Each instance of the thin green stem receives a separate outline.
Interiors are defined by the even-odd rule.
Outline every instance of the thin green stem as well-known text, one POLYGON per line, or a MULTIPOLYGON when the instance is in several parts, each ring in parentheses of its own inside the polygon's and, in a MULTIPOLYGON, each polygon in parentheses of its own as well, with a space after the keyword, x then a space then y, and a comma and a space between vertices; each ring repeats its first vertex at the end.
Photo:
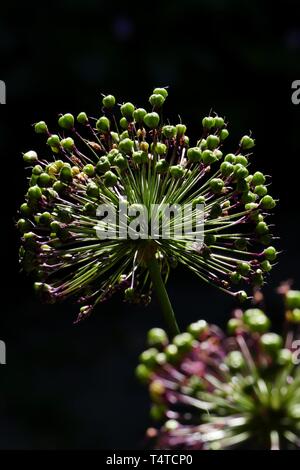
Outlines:
POLYGON ((180 332, 172 306, 166 290, 165 285, 162 278, 160 269, 159 264, 154 253, 153 256, 149 257, 147 261, 147 264, 156 295, 161 307, 164 317, 166 323, 170 334, 171 334, 172 338, 180 332))

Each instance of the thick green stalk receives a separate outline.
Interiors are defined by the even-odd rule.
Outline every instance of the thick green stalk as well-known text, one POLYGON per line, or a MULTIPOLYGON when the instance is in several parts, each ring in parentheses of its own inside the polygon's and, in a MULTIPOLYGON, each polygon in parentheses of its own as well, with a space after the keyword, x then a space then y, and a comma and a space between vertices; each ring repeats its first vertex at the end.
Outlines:
POLYGON ((147 264, 156 295, 161 307, 168 330, 171 336, 173 337, 179 333, 180 333, 172 306, 166 290, 165 285, 162 278, 160 269, 159 264, 154 253, 153 256, 149 257, 147 261, 147 264))

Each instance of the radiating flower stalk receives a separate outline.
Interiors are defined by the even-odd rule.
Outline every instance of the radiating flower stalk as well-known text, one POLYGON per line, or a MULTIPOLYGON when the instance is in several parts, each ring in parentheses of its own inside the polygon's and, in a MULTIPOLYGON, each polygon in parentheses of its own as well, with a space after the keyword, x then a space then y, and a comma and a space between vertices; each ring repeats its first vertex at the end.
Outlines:
POLYGON ((149 349, 141 354, 137 374, 140 379, 148 385, 152 402, 151 417, 161 423, 160 429, 150 428, 147 434, 152 438, 156 448, 171 449, 217 450, 222 449, 300 449, 300 291, 295 291, 285 286, 283 290, 285 302, 285 333, 277 334, 269 331, 270 321, 261 309, 236 310, 233 317, 228 321, 228 334, 202 320, 191 324, 185 332, 174 337, 173 341, 169 341, 166 332, 157 328, 150 330, 148 337, 149 349))
MULTIPOLYGON (((224 152, 223 145, 229 134, 226 123, 222 117, 211 115, 202 119, 202 131, 192 145, 182 122, 175 125, 163 121, 162 108, 168 93, 165 88, 156 88, 150 98, 151 110, 137 108, 129 102, 117 106, 113 95, 103 96, 102 115, 98 118, 92 118, 82 111, 76 118, 68 112, 58 118, 59 131, 53 134, 44 121, 35 124, 35 130, 46 142, 46 151, 37 153, 34 149, 24 153, 23 158, 30 172, 26 201, 21 205, 18 226, 22 235, 20 255, 24 269, 36 279, 35 288, 45 301, 53 302, 73 297, 81 306, 78 320, 86 317, 96 305, 106 300, 115 292, 122 291, 126 300, 136 303, 148 304, 154 288, 162 307, 171 335, 179 331, 165 287, 171 269, 180 264, 189 269, 203 281, 213 284, 241 300, 247 299, 247 293, 240 286, 261 286, 276 257, 276 251, 271 245, 272 238, 266 218, 277 202, 268 194, 268 178, 259 171, 250 172, 249 161, 254 143, 252 136, 244 135, 233 153, 224 152), (101 224, 97 212, 98 204, 109 204, 118 212, 121 202, 135 209, 154 206, 192 204, 192 220, 196 220, 198 204, 204 204, 204 243, 201 247, 193 242, 194 232, 185 233, 180 239, 164 237, 143 239, 122 238, 100 239, 97 230, 101 224)), ((121 223, 117 220, 108 229, 120 229, 121 223)), ((177 222, 175 217, 171 223, 174 229, 177 222)), ((128 214, 127 221, 129 225, 132 219, 128 214)))

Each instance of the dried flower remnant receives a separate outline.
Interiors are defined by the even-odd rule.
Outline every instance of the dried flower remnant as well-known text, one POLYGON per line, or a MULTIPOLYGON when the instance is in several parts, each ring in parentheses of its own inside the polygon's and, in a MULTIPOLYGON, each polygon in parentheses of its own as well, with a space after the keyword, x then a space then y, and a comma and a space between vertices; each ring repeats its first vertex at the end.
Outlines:
MULTIPOLYGON (((127 301, 146 304, 150 301, 153 286, 160 297, 164 297, 161 303, 166 312, 171 309, 162 293, 171 269, 180 264, 191 270, 204 281, 213 284, 241 300, 248 297, 242 286, 262 285, 276 257, 276 250, 271 246, 272 238, 266 216, 277 204, 268 193, 268 178, 258 171, 250 172, 249 160, 254 143, 252 136, 242 137, 234 153, 223 152, 223 144, 228 135, 227 123, 218 115, 205 117, 202 122, 202 135, 191 145, 183 122, 173 125, 163 121, 161 111, 168 94, 166 88, 157 88, 149 98, 151 109, 137 108, 130 101, 118 106, 113 95, 104 96, 102 102, 102 114, 97 120, 82 112, 76 118, 68 112, 58 118, 59 131, 53 134, 43 120, 35 124, 35 132, 45 138, 48 155, 31 150, 23 154, 24 161, 30 172, 26 201, 21 205, 18 225, 22 240, 20 256, 24 270, 31 273, 36 280, 35 287, 44 300, 52 302, 70 297, 76 299, 81 306, 79 319, 88 315, 97 304, 107 299, 116 291, 122 291, 127 301), (96 210, 100 204, 109 204, 118 212, 122 203, 135 208, 168 205, 192 205, 191 221, 196 219, 199 204, 204 204, 204 243, 200 247, 191 241, 195 226, 179 239, 162 237, 145 239, 117 238, 100 239, 97 230, 101 224, 96 210), (121 112, 120 120, 115 111, 121 112)), ((118 220, 110 224, 110 229, 121 229, 118 220)), ((177 222, 175 217, 171 222, 174 228, 177 222)))
POLYGON ((169 342, 166 333, 159 329, 150 330, 148 337, 150 348, 141 354, 141 362, 137 369, 137 376, 149 385, 149 391, 153 404, 151 410, 152 418, 162 423, 160 429, 150 428, 147 435, 152 438, 156 448, 213 450, 224 449, 300 449, 300 334, 299 330, 300 318, 300 291, 288 290, 285 295, 287 333, 280 335, 269 331, 270 321, 263 311, 257 308, 236 311, 235 316, 228 321, 228 334, 202 320, 190 325, 187 332, 174 337, 173 341, 169 342))

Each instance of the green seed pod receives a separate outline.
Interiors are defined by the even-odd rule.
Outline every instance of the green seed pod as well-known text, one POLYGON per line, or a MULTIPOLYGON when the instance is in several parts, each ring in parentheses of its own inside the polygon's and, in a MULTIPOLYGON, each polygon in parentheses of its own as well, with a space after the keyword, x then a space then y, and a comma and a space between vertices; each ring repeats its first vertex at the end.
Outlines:
POLYGON ((188 326, 188 332, 196 339, 198 339, 200 335, 204 332, 208 331, 208 325, 206 321, 204 320, 200 320, 198 321, 193 323, 188 326))
POLYGON ((165 98, 160 94, 152 94, 149 99, 150 104, 154 107, 156 108, 160 108, 163 104, 165 100, 165 98))
POLYGON ((215 149, 213 152, 214 157, 218 158, 217 159, 217 160, 221 160, 223 156, 223 154, 219 149, 215 149))
POLYGON ((165 144, 158 142, 155 146, 155 151, 158 155, 162 155, 166 154, 167 150, 167 146, 165 144))
POLYGON ((227 325, 227 329, 229 334, 232 335, 236 333, 237 329, 241 327, 241 320, 236 318, 232 318, 228 321, 227 325))
POLYGON ((245 361, 243 356, 241 352, 237 350, 229 352, 225 359, 225 362, 230 369, 235 370, 239 370, 243 368, 245 364, 245 361))
POLYGON ((258 208, 258 204, 256 203, 248 203, 246 204, 245 205, 245 210, 248 211, 252 211, 257 209, 258 208))
POLYGON ((148 127, 152 129, 157 127, 159 123, 160 119, 159 115, 155 112, 151 112, 153 113, 147 113, 144 117, 144 122, 148 127))
POLYGON ((156 357, 159 352, 156 348, 149 348, 149 349, 142 352, 139 358, 139 361, 147 366, 147 367, 152 368, 156 366, 156 357))
POLYGON ((276 354, 282 347, 283 342, 281 337, 277 334, 273 333, 266 333, 260 337, 260 343, 262 347, 267 353, 272 354, 276 354))
POLYGON ((35 165, 32 170, 32 174, 34 175, 38 175, 37 176, 41 174, 42 172, 43 174, 43 169, 41 165, 35 165))
POLYGON ((56 181, 53 185, 53 190, 59 194, 60 194, 66 189, 67 185, 60 181, 56 181))
POLYGON ((70 130, 74 128, 74 117, 72 114, 68 113, 63 115, 58 119, 58 125, 64 129, 70 130))
POLYGON ((230 280, 233 284, 237 284, 240 283, 241 279, 241 274, 235 271, 230 274, 230 280))
POLYGON ((210 117, 204 117, 202 120, 202 124, 205 129, 210 129, 215 126, 215 119, 213 117, 209 116, 210 117))
POLYGON ((173 344, 170 344, 166 346, 165 351, 166 357, 168 362, 173 363, 175 363, 179 357, 180 356, 179 353, 177 346, 173 344))
POLYGON ((235 176, 237 180, 243 180, 248 176, 249 172, 243 165, 239 164, 235 164, 234 167, 234 176, 235 176))
POLYGON ((240 164, 244 166, 245 168, 248 164, 248 159, 244 156, 240 154, 236 156, 235 161, 236 164, 240 164))
POLYGON ((243 136, 240 142, 241 149, 248 150, 254 147, 255 143, 254 139, 253 139, 247 135, 243 136))
POLYGON ((63 139, 61 141, 61 146, 66 150, 70 152, 73 151, 73 150, 75 146, 74 141, 71 137, 67 137, 69 138, 63 139))
POLYGON ((129 134, 128 130, 123 131, 120 135, 120 141, 127 139, 129 139, 129 134))
POLYGON ((104 183, 106 187, 111 187, 116 185, 118 181, 118 177, 111 171, 107 171, 104 175, 104 183))
POLYGON ((27 220, 23 219, 19 219, 17 223, 17 227, 19 231, 23 234, 24 234, 29 230, 31 225, 30 224, 27 220))
POLYGON ((38 156, 36 152, 32 150, 23 154, 23 159, 26 164, 33 164, 38 160, 38 156))
POLYGON ((224 126, 224 119, 221 117, 217 116, 213 119, 215 119, 215 124, 214 122, 215 127, 216 127, 220 128, 224 126))
POLYGON ((290 290, 286 293, 285 298, 285 304, 287 309, 293 309, 300 308, 300 291, 292 290, 290 290))
POLYGON ((251 269, 249 263, 245 262, 239 262, 237 266, 237 272, 241 274, 243 276, 247 276, 249 273, 251 269))
POLYGON ((239 302, 243 303, 244 302, 248 299, 247 293, 246 292, 241 290, 236 293, 237 299, 238 297, 239 302))
POLYGON ((219 138, 220 136, 220 141, 223 142, 229 135, 229 131, 227 129, 223 129, 220 131, 219 138))
POLYGON ((272 246, 270 246, 264 250, 263 253, 266 259, 270 261, 274 261, 275 260, 277 256, 277 252, 275 248, 272 246))
POLYGON ((256 194, 260 197, 262 197, 266 195, 268 191, 266 186, 262 185, 257 185, 254 190, 255 194, 256 194))
POLYGON ((32 211, 30 207, 29 207, 27 203, 23 203, 20 208, 20 211, 22 215, 26 217, 30 217, 32 213, 32 211))
POLYGON ((112 136, 113 143, 119 143, 119 134, 116 132, 110 132, 111 138, 112 136))
POLYGON ((101 156, 96 166, 96 173, 100 175, 105 173, 105 172, 109 171, 110 167, 110 163, 108 158, 104 156, 102 158, 101 156))
POLYGON ((127 131, 129 124, 126 118, 124 117, 122 117, 119 122, 120 126, 122 129, 126 129, 127 131))
POLYGON ((38 185, 41 187, 46 187, 50 184, 52 180, 48 173, 42 173, 38 178, 38 185))
POLYGON ((37 122, 34 127, 36 133, 39 134, 48 133, 48 128, 45 122, 43 121, 39 121, 41 122, 37 122))
POLYGON ((218 136, 214 135, 209 135, 206 139, 208 149, 213 150, 219 145, 220 141, 218 136))
POLYGON ((114 160, 114 164, 121 170, 125 170, 123 169, 127 168, 127 159, 122 155, 120 154, 116 156, 114 160))
POLYGON ((235 247, 237 250, 244 251, 247 247, 247 240, 243 238, 238 238, 240 239, 235 240, 234 245, 235 243, 235 247))
POLYGON ((132 153, 134 147, 134 143, 131 139, 127 138, 123 139, 125 140, 120 141, 119 146, 119 150, 124 153, 128 154, 132 153))
POLYGON ((177 124, 176 127, 176 132, 178 137, 182 137, 185 134, 186 130, 186 126, 183 124, 177 124))
POLYGON ((132 103, 128 102, 124 104, 123 104, 120 109, 121 111, 122 116, 123 116, 130 122, 131 122, 133 117, 133 113, 135 109, 134 105, 132 103))
POLYGON ((234 165, 236 162, 236 156, 234 154, 230 153, 226 155, 224 159, 225 162, 228 162, 234 165))
POLYGON ((84 166, 83 171, 87 176, 92 177, 95 175, 95 168, 92 164, 88 164, 84 166))
POLYGON ((102 116, 102 117, 98 119, 96 123, 96 127, 98 131, 106 133, 109 132, 110 128, 110 123, 109 119, 105 116, 102 116))
POLYGON ((86 113, 84 112, 80 112, 77 117, 77 122, 83 125, 87 125, 89 121, 86 113))
POLYGON ((105 108, 112 108, 115 104, 116 101, 114 96, 112 95, 107 95, 102 99, 102 103, 105 108))
POLYGON ((184 174, 184 170, 182 166, 180 165, 173 165, 175 166, 170 166, 169 171, 170 171, 170 175, 174 178, 177 179, 183 176, 184 174))
POLYGON ((192 206, 193 208, 196 207, 199 203, 199 205, 201 204, 205 204, 205 197, 203 196, 199 196, 195 198, 194 198, 192 202, 192 206))
POLYGON ((169 139, 171 138, 175 138, 177 133, 177 130, 175 126, 169 125, 165 125, 167 126, 163 126, 162 130, 162 134, 167 138, 169 139))
POLYGON ((99 189, 98 185, 94 182, 89 182, 86 188, 86 192, 87 196, 91 197, 92 198, 98 198, 99 196, 99 189))
POLYGON ((50 213, 49 212, 45 212, 41 214, 39 220, 41 225, 47 226, 50 225, 51 221, 52 221, 52 217, 50 213))
POLYGON ((144 109, 142 108, 138 108, 134 110, 133 115, 134 121, 140 124, 141 123, 143 123, 144 118, 147 113, 148 112, 144 109))
POLYGON ((188 160, 192 163, 200 162, 202 153, 199 147, 193 147, 188 149, 187 154, 188 160))
POLYGON ((166 333, 163 329, 159 328, 153 328, 148 332, 147 339, 147 343, 151 346, 157 347, 164 346, 168 344, 168 337, 166 333))
POLYGON ((168 162, 164 159, 160 159, 155 165, 155 169, 158 174, 162 174, 167 172, 169 166, 168 162))
POLYGON ((264 279, 263 274, 261 269, 257 269, 252 278, 252 281, 255 286, 259 286, 263 285, 264 281, 264 279))
POLYGON ((60 146, 60 139, 58 135, 52 134, 47 140, 47 146, 48 144, 51 148, 51 149, 55 148, 59 148, 60 146))
POLYGON ((270 321, 267 316, 266 316, 262 310, 255 308, 254 309, 250 309, 246 310, 243 316, 243 320, 245 324, 249 327, 251 331, 261 333, 265 333, 270 327, 270 321))
POLYGON ((220 167, 221 172, 224 177, 227 177, 233 173, 234 166, 230 163, 227 161, 223 161, 220 167))
POLYGON ((209 186, 210 188, 213 193, 217 194, 221 193, 224 187, 224 181, 220 178, 214 178, 210 181, 209 186))
POLYGON ((60 176, 59 177, 61 182, 68 183, 72 182, 73 178, 72 171, 71 167, 67 164, 66 164, 61 168, 60 172, 60 176))
POLYGON ((214 155, 212 151, 207 149, 207 150, 202 151, 201 156, 201 158, 203 162, 205 165, 209 165, 216 162, 217 161, 217 157, 214 155))
POLYGON ((272 266, 268 260, 264 260, 261 264, 261 269, 265 272, 270 272, 272 268, 272 266))
POLYGON ((269 230, 268 225, 264 222, 259 222, 256 226, 256 231, 259 235, 263 235, 269 232, 269 230))
POLYGON ((246 204, 255 202, 257 198, 257 195, 256 195, 250 191, 245 191, 242 196, 242 202, 244 202, 246 204))
POLYGON ((136 369, 135 372, 137 379, 141 381, 143 383, 147 383, 151 376, 151 370, 144 364, 139 364, 136 369))
POLYGON ((291 351, 288 349, 283 348, 285 349, 279 349, 277 356, 277 363, 281 366, 285 366, 291 364, 292 364, 293 359, 293 355, 291 351))
POLYGON ((153 90, 153 94, 159 94, 161 95, 166 99, 168 95, 168 92, 166 88, 158 87, 153 90))
POLYGON ((177 335, 174 337, 173 342, 174 345, 177 346, 179 352, 186 352, 190 350, 192 348, 194 339, 192 335, 192 334, 186 332, 177 335))
POLYGON ((270 195, 266 195, 261 199, 261 203, 263 207, 263 208, 268 210, 272 209, 276 206, 276 202, 275 201, 270 195))
POLYGON ((290 311, 287 319, 289 320, 287 321, 298 324, 300 323, 300 308, 294 308, 294 309, 290 311))
POLYGON ((252 179, 252 183, 256 186, 259 185, 263 185, 265 183, 266 179, 262 172, 257 171, 259 172, 255 172, 252 179))
POLYGON ((33 202, 37 201, 42 198, 42 191, 39 186, 36 185, 31 187, 28 190, 27 195, 29 199, 29 201, 33 201, 33 202))

